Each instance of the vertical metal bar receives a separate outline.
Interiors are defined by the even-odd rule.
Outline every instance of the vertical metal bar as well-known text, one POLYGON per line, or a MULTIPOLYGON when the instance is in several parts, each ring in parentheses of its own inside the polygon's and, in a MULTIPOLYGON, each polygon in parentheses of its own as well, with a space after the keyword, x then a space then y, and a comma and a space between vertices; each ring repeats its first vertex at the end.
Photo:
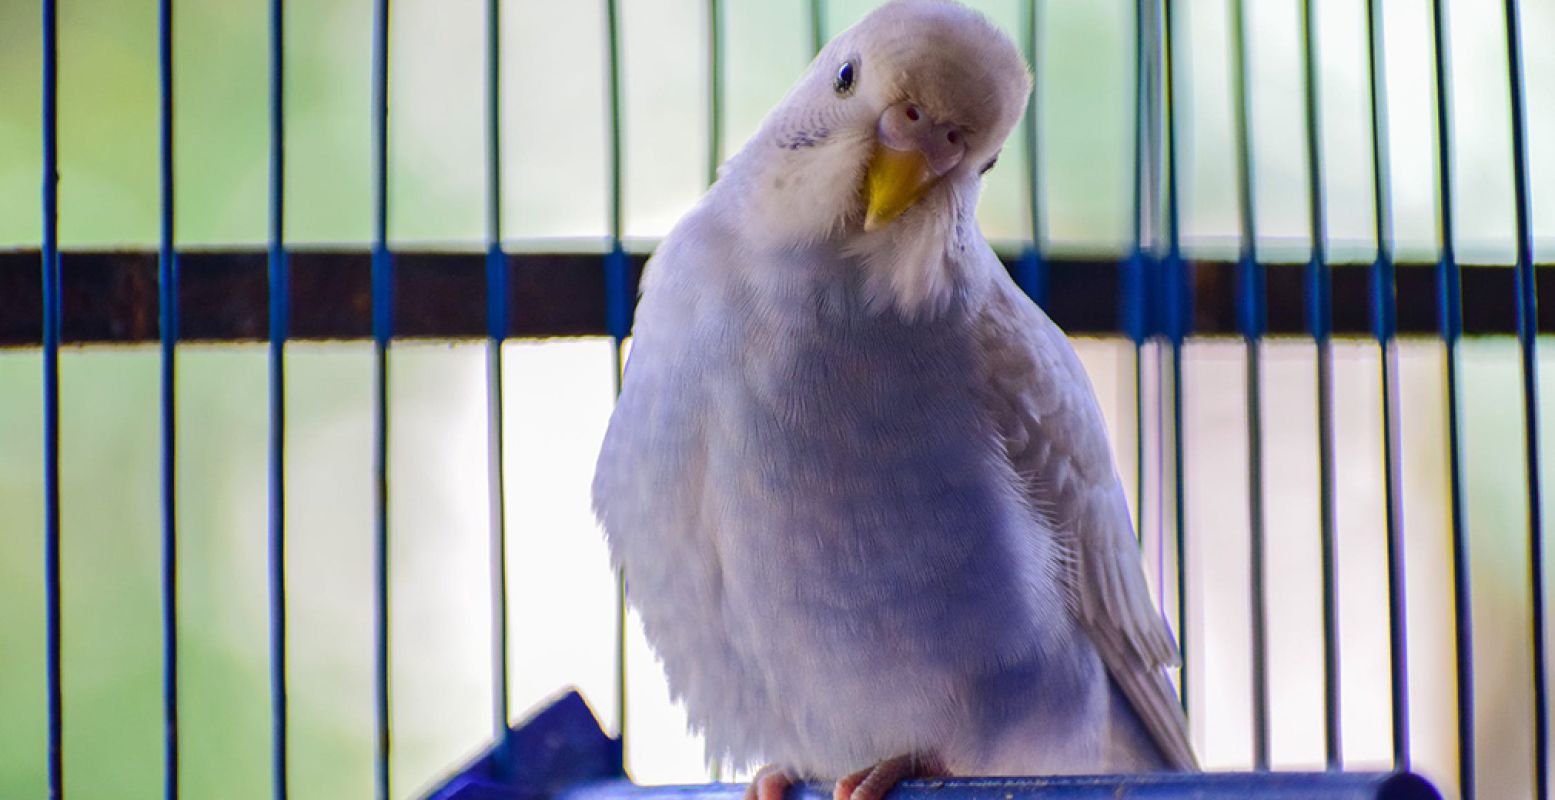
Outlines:
POLYGON ((1531 217, 1531 192, 1529 184, 1526 103, 1518 0, 1505 0, 1504 9, 1507 41, 1514 187, 1516 210, 1516 287, 1518 340, 1522 366, 1522 394, 1525 429, 1525 455, 1528 501, 1528 537, 1533 685, 1535 796, 1541 800, 1549 796, 1548 778, 1549 732, 1545 645, 1544 558, 1539 441, 1536 278, 1533 260, 1533 235, 1531 217))
POLYGON ((1472 609, 1469 543, 1463 508, 1461 451, 1459 442, 1457 348, 1462 326, 1460 269, 1455 256, 1453 217, 1452 136, 1449 57, 1445 0, 1432 0, 1436 107, 1438 249, 1439 327, 1444 346, 1448 451, 1450 483, 1449 508, 1453 578, 1455 633, 1456 697, 1459 795, 1465 800, 1475 800, 1475 742, 1472 609))
POLYGON ((1253 759, 1255 770, 1268 770, 1270 763, 1265 572, 1265 541, 1263 475, 1263 431, 1261 389, 1261 341, 1266 317, 1263 267, 1257 259, 1258 238, 1253 145, 1249 115, 1247 20, 1244 0, 1232 0, 1233 79, 1240 228, 1237 309, 1245 350, 1245 382, 1248 446, 1249 531, 1250 535, 1249 562, 1253 759))
POLYGON ((717 178, 718 169, 723 160, 723 132, 724 116, 723 107, 724 81, 722 0, 707 0, 708 28, 708 142, 707 184, 711 185, 717 178))
POLYGON ((1190 707, 1190 662, 1189 589, 1185 497, 1183 399, 1183 343, 1190 326, 1191 310, 1191 281, 1180 247, 1179 181, 1176 124, 1177 117, 1173 64, 1173 0, 1163 0, 1161 29, 1163 62, 1162 82, 1165 144, 1167 166, 1165 216, 1167 253, 1162 271, 1165 284, 1165 332, 1170 343, 1173 467, 1173 505, 1177 587, 1177 632, 1181 664, 1179 688, 1182 706, 1186 712, 1190 707))
MULTIPOLYGON (((624 365, 624 339, 629 334, 632 303, 628 290, 628 261, 622 245, 623 219, 623 167, 620 41, 618 0, 606 0, 607 34, 607 68, 606 72, 609 124, 609 208, 610 250, 605 263, 605 276, 607 329, 613 339, 613 375, 615 392, 619 396, 624 365)), ((617 733, 623 744, 626 738, 627 724, 626 676, 627 620, 626 585, 624 575, 618 570, 616 576, 616 656, 615 660, 617 733)), ((624 769, 625 747, 622 751, 624 769)))
POLYGON ((1155 582, 1157 607, 1166 615, 1166 562, 1164 481, 1165 438, 1164 407, 1165 382, 1164 350, 1157 340, 1161 332, 1160 267, 1162 168, 1162 92, 1163 57, 1161 39, 1161 0, 1139 0, 1136 24, 1138 32, 1137 82, 1136 171, 1141 177, 1134 198, 1136 204, 1134 226, 1137 254, 1130 271, 1132 315, 1124 315, 1135 328, 1135 365, 1136 425, 1141 434, 1137 447, 1140 458, 1136 475, 1140 506, 1139 542, 1143 546, 1145 524, 1152 524, 1156 538, 1155 582), (1154 364, 1152 392, 1146 393, 1145 359, 1149 357, 1154 364), (1153 453, 1145 446, 1147 413, 1154 421, 1149 431, 1156 441, 1153 453), (1145 405, 1146 394, 1154 394, 1148 413, 1145 405), (1144 500, 1151 492, 1151 504, 1144 500))
MULTIPOLYGON (((1152 453, 1149 476, 1154 501, 1152 526, 1155 533, 1157 605, 1162 614, 1166 614, 1168 585, 1166 564, 1168 560, 1167 527, 1168 502, 1166 493, 1167 467, 1167 405, 1169 370, 1167 362, 1169 348, 1161 343, 1161 330, 1158 326, 1145 346, 1154 367, 1150 387, 1152 398, 1151 411, 1155 447, 1152 453)), ((1160 287, 1162 280, 1163 258, 1153 255, 1150 261, 1149 289, 1156 319, 1153 324, 1158 325, 1162 302, 1160 287)), ((1180 618, 1178 606, 1171 614, 1174 623, 1180 618)), ((1179 662, 1182 658, 1182 646, 1179 638, 1179 662)))
MULTIPOLYGON (((609 236, 613 246, 619 246, 623 231, 623 151, 620 46, 620 25, 618 0, 605 0, 607 29, 607 67, 606 71, 609 136, 608 145, 610 162, 607 187, 609 195, 608 220, 609 236)), ((619 335, 618 330, 611 330, 612 335, 619 335)))
POLYGON ((1149 99, 1152 52, 1147 34, 1146 4, 1155 0, 1135 0, 1135 122, 1134 129, 1131 234, 1131 249, 1125 262, 1120 288, 1120 319, 1124 330, 1134 345, 1133 371, 1135 440, 1135 529, 1137 541, 1142 545, 1143 537, 1146 479, 1145 456, 1145 424, 1143 382, 1143 344, 1147 335, 1144 232, 1145 225, 1146 151, 1148 140, 1149 99))
POLYGON ((288 749, 286 600, 284 451, 285 437, 285 383, 284 350, 289 324, 289 274, 284 242, 284 33, 283 0, 270 0, 270 164, 270 207, 268 260, 269 280, 269 492, 269 593, 272 751, 272 781, 275 800, 284 800, 288 794, 288 749))
POLYGON ((43 317, 43 350, 44 554, 46 674, 48 729, 48 783, 50 800, 63 798, 63 691, 62 687, 61 528, 59 428, 59 349, 61 325, 60 266, 58 247, 58 138, 57 133, 58 33, 56 0, 42 0, 42 61, 41 114, 42 154, 41 197, 42 211, 41 254, 43 317))
MULTIPOLYGON (((1134 512, 1136 543, 1143 550, 1143 535, 1146 480, 1144 436, 1145 430, 1143 379, 1143 356, 1142 341, 1134 340, 1134 356, 1132 366, 1134 391, 1135 455, 1135 487, 1136 505, 1134 512)), ((1135 278, 1131 281, 1125 278, 1124 296, 1142 295, 1143 279, 1135 278), (1131 282, 1137 289, 1131 291, 1128 287, 1131 282)), ((1142 266, 1142 259, 1135 257, 1129 262, 1136 268, 1142 266)))
POLYGON ((1394 768, 1405 771, 1410 767, 1405 553, 1404 549, 1400 449, 1397 346, 1396 339, 1396 291, 1392 245, 1393 230, 1391 212, 1383 10, 1378 0, 1367 0, 1368 64, 1371 95, 1371 131, 1374 214, 1376 253, 1372 271, 1373 329, 1379 347, 1383 432, 1385 521, 1388 573, 1388 602, 1390 626, 1390 686, 1393 759, 1394 768))
POLYGON ((174 245, 172 17, 172 0, 159 0, 158 33, 160 234, 159 247, 159 295, 161 427, 161 491, 162 521, 161 536, 162 570, 161 579, 163 646, 164 795, 171 800, 179 795, 177 598, 176 476, 175 441, 176 426, 175 363, 178 332, 178 263, 174 245))
MULTIPOLYGON (((1042 251, 1045 234, 1045 217, 1042 204, 1043 196, 1039 139, 1040 133, 1039 82, 1042 72, 1033 70, 1033 80, 1023 127, 1023 144, 1027 160, 1026 188, 1030 218, 1030 243, 1017 263, 1014 277, 1025 293, 1040 305, 1045 303, 1045 267, 1042 251)), ((1035 61, 1040 33, 1040 0, 1027 0, 1024 6, 1026 14, 1023 45, 1024 54, 1028 62, 1035 61)))
POLYGON ((1145 171, 1144 195, 1146 208, 1144 220, 1149 232, 1148 244, 1139 265, 1138 302, 1144 323, 1139 353, 1137 390, 1142 401, 1148 396, 1150 404, 1146 413, 1151 421, 1150 434, 1154 440, 1153 453, 1147 450, 1148 462, 1143 462, 1139 474, 1141 498, 1150 491, 1152 502, 1141 511, 1141 526, 1152 525, 1156 547, 1156 603, 1163 616, 1167 615, 1165 562, 1167 558, 1165 523, 1165 380, 1164 349, 1159 342, 1161 327, 1160 269, 1162 169, 1161 80, 1162 69, 1160 0, 1148 0, 1148 18, 1145 23, 1149 59, 1145 79, 1143 106, 1145 122, 1143 128, 1145 171), (1143 361, 1147 357, 1154 366, 1153 375, 1147 373, 1143 361), (1154 381, 1146 392, 1146 375, 1154 381), (1146 519, 1147 510, 1154 519, 1146 519))
POLYGON ((374 360, 373 384, 374 502, 375 545, 374 556, 376 746, 375 771, 377 797, 384 800, 391 796, 391 727, 389 585, 388 469, 389 457, 388 349, 392 333, 392 258, 387 245, 388 185, 387 149, 390 0, 375 0, 373 23, 372 90, 372 150, 374 203, 371 265, 374 360))
POLYGON ((499 774, 506 769, 510 710, 508 679, 509 655, 507 597, 504 452, 503 343, 509 330, 508 283, 507 261, 502 247, 501 166, 501 0, 486 1, 486 190, 486 258, 488 339, 486 350, 489 545, 492 615, 492 650, 493 732, 496 756, 491 760, 499 774))
POLYGON ((826 0, 809 0, 810 49, 811 55, 817 54, 824 46, 828 40, 827 19, 827 7, 826 0))
POLYGON ((1305 116, 1311 249, 1307 275, 1309 330, 1315 341, 1317 353, 1316 373, 1319 439, 1319 494, 1324 654, 1325 761, 1329 769, 1339 769, 1342 764, 1340 725, 1340 691, 1336 564, 1336 511, 1333 500, 1334 485, 1333 468, 1334 431, 1332 401, 1331 303, 1330 268, 1326 258, 1326 229, 1318 75, 1315 37, 1316 15, 1313 0, 1303 0, 1302 26, 1305 116))

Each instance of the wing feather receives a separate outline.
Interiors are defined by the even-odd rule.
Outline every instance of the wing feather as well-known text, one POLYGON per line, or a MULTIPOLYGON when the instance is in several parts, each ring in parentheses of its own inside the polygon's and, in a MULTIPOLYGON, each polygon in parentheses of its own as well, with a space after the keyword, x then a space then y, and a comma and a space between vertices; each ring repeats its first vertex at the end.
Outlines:
POLYGON ((1114 466, 1104 424, 1088 378, 1063 332, 1008 281, 1000 281, 981 319, 980 332, 987 371, 987 402, 1000 427, 1012 468, 1024 479, 1032 511, 1053 527, 1064 553, 1062 574, 1071 609, 1092 640, 1109 673, 1142 722, 1169 767, 1181 770, 1197 769, 1182 709, 1163 669, 1178 662, 1178 651, 1167 625, 1149 597, 1129 511, 1114 466))

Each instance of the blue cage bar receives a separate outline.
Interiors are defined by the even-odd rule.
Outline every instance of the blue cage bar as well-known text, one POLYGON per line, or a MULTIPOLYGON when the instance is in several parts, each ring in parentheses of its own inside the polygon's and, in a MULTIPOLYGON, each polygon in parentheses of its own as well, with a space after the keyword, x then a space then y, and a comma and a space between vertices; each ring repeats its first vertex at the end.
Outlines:
POLYGON ((507 553, 504 456, 503 374, 502 346, 507 336, 509 314, 507 272, 502 246, 501 110, 501 17, 499 0, 487 0, 485 21, 486 65, 485 119, 486 125, 486 253, 485 264, 488 337, 487 354, 488 495, 490 522, 490 570, 492 585, 492 638, 493 736, 499 764, 505 755, 506 736, 511 716, 508 677, 507 553))
POLYGON ((1245 350, 1245 384, 1248 444, 1250 649, 1251 647, 1253 768, 1267 771, 1270 763, 1269 686, 1267 663, 1264 502, 1263 480, 1262 339, 1264 331, 1264 267, 1257 261, 1257 225, 1253 152, 1248 108, 1250 101, 1246 77, 1247 63, 1247 18, 1244 0, 1232 0, 1232 68, 1237 160, 1237 184, 1240 235, 1238 245, 1236 311, 1245 350))
POLYGON ((58 244, 58 13, 57 0, 42 0, 42 66, 41 109, 42 158, 41 195, 42 210, 40 295, 41 341, 43 352, 44 553, 46 682, 48 713, 48 783, 51 800, 64 796, 63 725, 61 572, 59 347, 61 340, 61 274, 58 244))
POLYGON ((1400 461, 1398 382, 1398 356, 1395 338, 1396 290, 1393 261, 1392 222, 1387 134, 1386 80, 1383 65, 1383 6, 1375 0, 1367 0, 1367 60, 1369 73, 1374 235, 1376 251, 1372 269, 1372 308, 1374 333, 1379 349, 1382 412, 1383 498, 1386 544, 1390 659, 1390 700, 1393 767, 1402 770, 1409 769, 1409 714, 1406 629, 1403 518, 1400 461))
POLYGON ((1459 423, 1458 345, 1462 330, 1461 273, 1456 259, 1453 220, 1451 105, 1444 0, 1432 0, 1433 57, 1435 98, 1438 260, 1439 334, 1444 344, 1449 477, 1448 511, 1450 524, 1453 592, 1458 766, 1459 791, 1464 800, 1473 800, 1476 792, 1475 767, 1473 640, 1468 531, 1465 522, 1459 423))
POLYGON ((1544 558, 1540 472, 1537 356, 1536 352, 1538 304, 1534 264, 1531 197, 1529 181, 1526 105, 1519 5, 1516 0, 1505 0, 1503 7, 1506 36, 1516 230, 1517 329, 1522 373, 1522 403, 1524 427, 1531 620, 1531 648, 1533 681, 1534 789, 1539 800, 1549 798, 1549 731, 1545 643, 1544 558))
POLYGON ((161 512, 163 679, 164 775, 165 797, 174 800, 179 796, 178 671, 176 463, 175 457, 176 415, 175 371, 179 313, 179 261, 175 246, 173 159, 173 8, 171 0, 158 0, 158 50, 160 230, 158 256, 158 295, 161 369, 160 376, 161 512))
POLYGON ((1302 32, 1310 233, 1311 250, 1307 271, 1308 329, 1317 346, 1316 381, 1318 417, 1319 499, 1323 610, 1325 755, 1329 769, 1341 768, 1339 653, 1336 560, 1336 517, 1333 461, 1334 439, 1331 322, 1332 309, 1331 268, 1326 258, 1327 236, 1317 64, 1315 4, 1310 0, 1302 0, 1302 32))
POLYGON ((286 393, 284 353, 290 319, 289 303, 290 287, 284 228, 285 197, 284 40, 284 0, 269 1, 269 214, 267 259, 268 281, 268 408, 270 424, 268 434, 268 580, 271 701, 271 777, 275 800, 286 800, 289 789, 288 752, 288 728, 285 488, 286 393))
POLYGON ((388 448, 390 419, 388 350, 393 333, 393 280, 394 258, 388 247, 388 139, 390 0, 376 0, 373 7, 372 92, 372 123, 373 211, 371 255, 371 307, 374 354, 373 387, 374 561, 376 746, 375 753, 375 779, 377 798, 385 800, 392 796, 391 747, 392 718, 390 676, 390 569, 388 448))
POLYGON ((1172 462, 1172 503, 1176 588, 1176 638, 1181 655, 1177 681, 1184 712, 1191 709, 1189 652, 1191 645, 1189 618, 1188 550, 1186 512, 1183 406, 1183 343, 1191 329, 1191 269, 1183 255, 1181 244, 1181 212, 1179 198, 1179 139, 1176 77, 1174 71, 1174 3, 1170 0, 1163 0, 1158 31, 1161 43, 1162 69, 1159 106, 1163 112, 1162 132, 1165 156, 1164 207, 1164 260, 1156 263, 1159 271, 1157 298, 1161 305, 1162 334, 1169 346, 1171 438, 1172 462))

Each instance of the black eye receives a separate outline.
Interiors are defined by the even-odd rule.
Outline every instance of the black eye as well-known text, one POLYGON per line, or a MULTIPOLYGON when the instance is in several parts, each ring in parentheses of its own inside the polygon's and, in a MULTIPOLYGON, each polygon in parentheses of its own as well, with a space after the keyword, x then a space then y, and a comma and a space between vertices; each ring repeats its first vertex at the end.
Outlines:
POLYGON ((992 158, 983 165, 979 170, 979 175, 985 174, 995 166, 998 160, 998 154, 995 154, 992 158))
POLYGON ((850 93, 854 85, 857 71, 852 61, 846 61, 839 67, 834 82, 834 91, 840 95, 846 95, 850 93))

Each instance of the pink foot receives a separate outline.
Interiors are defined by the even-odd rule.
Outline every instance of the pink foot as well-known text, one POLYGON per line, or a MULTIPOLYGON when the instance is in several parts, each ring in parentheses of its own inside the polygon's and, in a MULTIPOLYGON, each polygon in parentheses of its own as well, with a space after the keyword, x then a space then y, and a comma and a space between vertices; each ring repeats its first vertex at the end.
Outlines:
POLYGON ((944 770, 937 759, 906 755, 889 759, 838 780, 834 790, 834 800, 880 800, 899 782, 906 779, 945 776, 944 770))
POLYGON ((787 769, 778 765, 769 764, 761 768, 753 777, 746 790, 743 800, 783 800, 785 791, 794 783, 794 778, 787 769))

